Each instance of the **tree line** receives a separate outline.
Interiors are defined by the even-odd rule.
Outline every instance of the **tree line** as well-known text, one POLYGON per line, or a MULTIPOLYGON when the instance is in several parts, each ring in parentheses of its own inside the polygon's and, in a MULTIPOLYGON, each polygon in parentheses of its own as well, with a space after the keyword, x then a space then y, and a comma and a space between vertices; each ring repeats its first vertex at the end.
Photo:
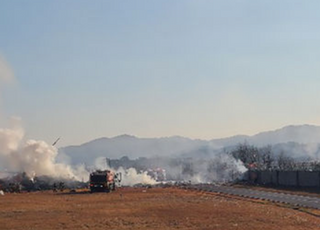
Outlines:
POLYGON ((235 149, 228 153, 236 159, 242 161, 245 166, 249 169, 258 170, 280 170, 285 171, 296 170, 315 171, 320 170, 320 162, 315 160, 311 159, 307 161, 300 161, 290 156, 283 151, 278 154, 273 153, 272 146, 268 146, 259 148, 254 146, 247 143, 243 143, 238 145, 235 149))

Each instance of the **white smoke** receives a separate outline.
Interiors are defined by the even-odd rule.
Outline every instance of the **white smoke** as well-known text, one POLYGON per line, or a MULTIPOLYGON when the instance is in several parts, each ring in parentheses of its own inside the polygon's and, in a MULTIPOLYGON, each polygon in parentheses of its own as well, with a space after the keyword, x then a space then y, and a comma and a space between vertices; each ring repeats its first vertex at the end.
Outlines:
POLYGON ((105 157, 100 157, 95 159, 95 169, 102 170, 106 169, 109 170, 119 173, 121 173, 122 177, 122 179, 121 184, 125 186, 132 186, 136 184, 140 184, 153 185, 157 183, 152 177, 146 173, 148 172, 139 172, 134 168, 125 169, 121 167, 117 169, 112 168, 108 165, 105 157))
MULTIPOLYGON (((19 118, 11 118, 11 126, 0 130, 0 171, 11 172, 25 172, 28 177, 32 179, 36 176, 47 176, 57 178, 70 179, 80 181, 88 181, 89 173, 84 165, 72 166, 62 163, 56 163, 58 152, 57 148, 43 141, 29 140, 23 142, 24 135, 24 131, 20 123, 21 123, 19 118)), ((145 172, 137 172, 135 168, 125 169, 121 168, 116 170, 122 174, 122 185, 131 186, 135 184, 153 184, 157 183, 145 172)), ((116 171, 107 165, 105 158, 96 158, 96 169, 111 169, 112 171, 116 171)))
POLYGON ((29 140, 23 143, 24 132, 20 125, 16 117, 12 122, 12 127, 0 129, 0 169, 2 170, 16 172, 25 172, 31 179, 35 176, 47 176, 64 178, 68 179, 83 180, 88 178, 83 178, 84 172, 85 171, 84 167, 71 168, 71 167, 62 163, 56 163, 56 157, 58 153, 57 149, 54 146, 50 145, 43 141, 29 140))
POLYGON ((60 164, 55 163, 55 158, 57 154, 57 149, 53 146, 49 145, 43 141, 28 140, 23 146, 16 151, 12 152, 10 156, 11 156, 12 165, 15 170, 19 170, 25 172, 30 176, 33 174, 38 175, 44 175, 67 178, 73 175, 72 171, 66 165, 60 164))
POLYGON ((200 183, 225 182, 231 182, 242 178, 244 174, 247 170, 241 161, 237 160, 232 156, 227 153, 221 152, 223 153, 215 153, 215 154, 205 158, 176 158, 168 161, 164 161, 157 166, 165 168, 168 179, 176 181, 181 181, 190 182, 194 184, 200 183))
POLYGON ((224 153, 222 154, 218 154, 214 156, 210 159, 201 162, 197 161, 194 168, 194 175, 189 179, 193 183, 202 183, 223 182, 231 182, 236 180, 242 178, 243 174, 248 170, 241 161, 237 160, 233 157, 224 153))
POLYGON ((122 176, 122 185, 128 186, 132 186, 136 184, 142 184, 153 185, 157 183, 156 181, 147 174, 147 172, 142 172, 138 173, 136 169, 132 168, 125 170, 123 168, 119 168, 117 171, 117 172, 121 172, 122 176))

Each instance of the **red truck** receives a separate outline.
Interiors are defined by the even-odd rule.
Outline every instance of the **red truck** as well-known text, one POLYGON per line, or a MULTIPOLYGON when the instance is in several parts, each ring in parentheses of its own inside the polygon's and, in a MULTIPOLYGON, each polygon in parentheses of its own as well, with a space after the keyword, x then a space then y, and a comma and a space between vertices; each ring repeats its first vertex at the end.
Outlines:
POLYGON ((116 188, 116 184, 121 182, 121 173, 115 173, 109 170, 99 170, 92 172, 90 175, 90 191, 91 193, 96 192, 107 192, 114 191, 116 188))

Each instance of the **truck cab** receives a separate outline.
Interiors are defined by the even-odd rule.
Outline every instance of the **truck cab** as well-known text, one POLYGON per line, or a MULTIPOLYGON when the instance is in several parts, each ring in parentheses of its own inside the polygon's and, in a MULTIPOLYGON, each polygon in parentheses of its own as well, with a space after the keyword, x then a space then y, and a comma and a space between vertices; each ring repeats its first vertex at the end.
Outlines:
POLYGON ((115 174, 115 173, 109 170, 99 170, 92 172, 90 175, 90 192, 107 192, 114 191, 116 188, 116 182, 120 182, 121 180, 121 174, 119 173, 115 174))

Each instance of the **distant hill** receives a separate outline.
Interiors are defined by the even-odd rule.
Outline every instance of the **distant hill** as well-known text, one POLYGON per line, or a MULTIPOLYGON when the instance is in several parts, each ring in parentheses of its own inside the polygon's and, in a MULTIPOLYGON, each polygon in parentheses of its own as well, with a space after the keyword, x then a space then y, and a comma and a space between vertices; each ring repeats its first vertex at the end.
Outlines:
POLYGON ((202 146, 208 145, 206 141, 198 140, 193 140, 186 138, 175 136, 176 137, 154 138, 139 138, 128 135, 123 135, 112 138, 102 138, 91 141, 78 146, 70 146, 62 148, 58 151, 64 155, 57 158, 69 158, 71 164, 76 164, 85 162, 89 164, 93 163, 95 159, 102 156, 112 158, 119 158, 123 156, 127 156, 131 158, 161 156, 177 156, 184 153, 192 151, 197 151, 202 146))
POLYGON ((100 157, 119 158, 123 156, 127 156, 131 158, 163 156, 208 157, 216 152, 220 151, 224 148, 235 146, 245 142, 260 147, 268 145, 274 146, 274 151, 279 152, 284 151, 296 157, 301 157, 306 156, 313 157, 318 151, 318 143, 320 143, 320 126, 300 125, 298 126, 287 126, 277 130, 259 133, 253 136, 240 135, 227 138, 215 139, 209 141, 203 140, 195 140, 178 136, 159 138, 140 138, 129 135, 123 135, 112 138, 102 138, 96 139, 78 146, 68 146, 60 149, 58 159, 61 161, 68 161, 72 164, 86 163, 87 164, 93 164, 96 158, 100 157))
POLYGON ((257 145, 274 144, 282 143, 293 142, 294 142, 302 144, 315 143, 320 143, 320 127, 318 126, 306 125, 303 125, 299 126, 287 126, 281 129, 273 131, 265 132, 256 135, 252 137, 251 142, 257 145))

